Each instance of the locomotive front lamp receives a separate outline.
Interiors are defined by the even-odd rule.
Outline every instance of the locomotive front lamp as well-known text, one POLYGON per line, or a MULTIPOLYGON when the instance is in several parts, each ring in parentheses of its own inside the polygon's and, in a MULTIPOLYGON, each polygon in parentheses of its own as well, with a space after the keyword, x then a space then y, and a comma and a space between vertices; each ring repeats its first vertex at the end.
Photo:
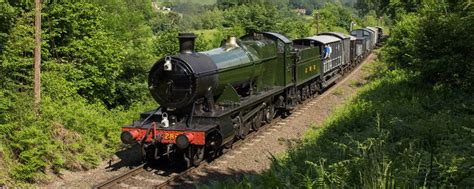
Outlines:
POLYGON ((167 71, 172 71, 171 57, 170 56, 166 56, 168 57, 165 57, 164 70, 167 71))
POLYGON ((169 127, 169 124, 168 115, 165 111, 162 115, 162 122, 161 120, 162 127, 167 128, 169 127))

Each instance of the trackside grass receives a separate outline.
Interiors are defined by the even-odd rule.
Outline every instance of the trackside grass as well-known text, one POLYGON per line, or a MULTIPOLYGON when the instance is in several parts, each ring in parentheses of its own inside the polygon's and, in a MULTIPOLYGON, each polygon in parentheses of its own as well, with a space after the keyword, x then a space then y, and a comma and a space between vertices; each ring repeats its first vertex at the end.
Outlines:
POLYGON ((356 96, 330 116, 322 126, 313 126, 296 145, 286 153, 273 158, 271 168, 260 175, 248 175, 242 180, 237 181, 231 180, 215 182, 209 186, 199 186, 203 188, 311 188, 348 187, 375 188, 449 186, 474 186, 474 94, 468 92, 427 85, 420 81, 417 75, 399 70, 388 70, 383 62, 375 62, 368 67, 372 73, 367 77, 370 81, 356 96))

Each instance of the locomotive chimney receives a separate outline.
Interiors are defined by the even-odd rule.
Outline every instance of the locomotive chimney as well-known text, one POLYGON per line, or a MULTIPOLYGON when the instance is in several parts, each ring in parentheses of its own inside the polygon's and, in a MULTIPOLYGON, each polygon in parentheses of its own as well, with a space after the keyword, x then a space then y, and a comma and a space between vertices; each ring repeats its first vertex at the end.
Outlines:
POLYGON ((179 41, 180 54, 181 53, 186 54, 190 54, 195 52, 194 45, 195 47, 195 41, 196 37, 194 33, 179 33, 178 37, 179 41))

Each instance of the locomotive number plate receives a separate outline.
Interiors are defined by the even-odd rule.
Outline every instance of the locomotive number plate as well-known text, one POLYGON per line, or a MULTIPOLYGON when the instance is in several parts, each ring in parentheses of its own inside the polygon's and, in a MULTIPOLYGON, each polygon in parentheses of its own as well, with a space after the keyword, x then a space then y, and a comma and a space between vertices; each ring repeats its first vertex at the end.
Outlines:
MULTIPOLYGON (((192 144, 200 145, 204 145, 205 143, 205 132, 201 131, 182 131, 164 130, 157 130, 157 135, 160 135, 161 137, 161 141, 159 141, 159 142, 167 144, 176 142, 176 138, 181 134, 189 134, 193 136, 193 139, 189 142, 192 144)), ((152 140, 151 136, 150 138, 150 142, 152 140)))
POLYGON ((163 139, 166 140, 175 140, 178 134, 179 133, 164 133, 163 135, 163 139))

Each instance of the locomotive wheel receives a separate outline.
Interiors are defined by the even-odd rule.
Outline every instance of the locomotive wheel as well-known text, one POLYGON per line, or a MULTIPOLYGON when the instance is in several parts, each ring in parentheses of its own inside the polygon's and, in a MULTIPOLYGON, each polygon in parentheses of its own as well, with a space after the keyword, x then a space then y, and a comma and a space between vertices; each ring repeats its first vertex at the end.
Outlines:
POLYGON ((303 100, 301 90, 297 90, 297 97, 298 103, 300 103, 301 104, 303 100))
POLYGON ((263 115, 261 111, 259 111, 255 116, 252 121, 252 128, 255 132, 256 131, 261 127, 263 118, 263 115))
POLYGON ((204 157, 204 146, 191 146, 189 150, 190 150, 191 158, 191 163, 195 166, 199 166, 202 161, 203 161, 204 157))
POLYGON ((300 91, 301 97, 301 102, 305 101, 306 99, 306 94, 304 86, 300 91))
POLYGON ((247 126, 247 122, 246 124, 242 123, 241 117, 239 116, 237 116, 237 117, 233 119, 234 128, 236 131, 236 137, 239 139, 244 139, 247 134, 248 134, 249 130, 250 127, 246 128, 247 126))
POLYGON ((221 148, 216 150, 210 151, 208 155, 209 155, 209 159, 215 159, 224 153, 223 149, 221 148))
POLYGON ((246 123, 242 125, 242 126, 239 130, 239 138, 241 139, 245 139, 245 138, 248 134, 250 130, 252 123, 251 121, 247 121, 246 123))
POLYGON ((314 93, 313 94, 315 98, 319 93, 320 89, 319 84, 316 80, 313 84, 314 84, 314 93))
POLYGON ((240 116, 235 117, 232 121, 233 121, 233 127, 236 132, 235 136, 237 137, 235 138, 239 138, 239 132, 242 126, 242 122, 240 116))
POLYGON ((275 109, 273 105, 270 105, 266 107, 265 110, 265 114, 264 116, 266 123, 271 123, 275 115, 275 109))
POLYGON ((310 98, 309 85, 308 85, 304 87, 304 91, 305 99, 306 99, 310 98))
POLYGON ((224 148, 229 149, 233 147, 233 142, 235 141, 232 140, 230 141, 225 144, 224 143, 224 148))
POLYGON ((154 145, 150 145, 146 147, 142 146, 142 155, 145 161, 147 162, 151 162, 155 161, 155 159, 154 155, 157 149, 156 148, 154 145))

